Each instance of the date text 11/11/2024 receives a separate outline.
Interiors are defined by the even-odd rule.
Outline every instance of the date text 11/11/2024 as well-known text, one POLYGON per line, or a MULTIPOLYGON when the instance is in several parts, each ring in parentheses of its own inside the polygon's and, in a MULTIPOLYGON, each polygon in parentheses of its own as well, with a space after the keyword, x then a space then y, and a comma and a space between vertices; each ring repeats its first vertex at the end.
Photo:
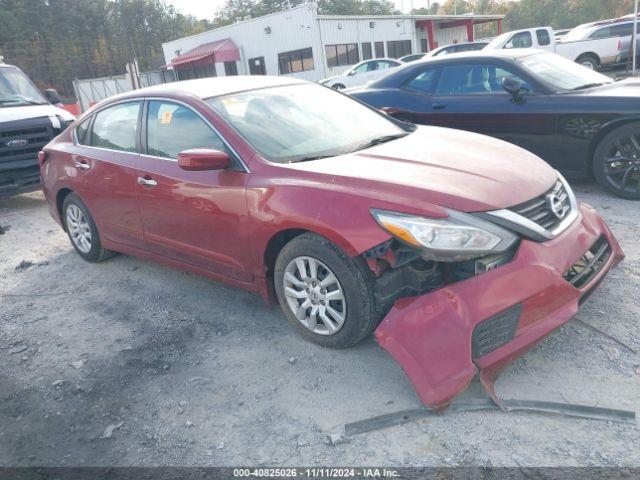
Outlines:
POLYGON ((316 468, 238 468, 233 470, 233 477, 250 477, 279 478, 288 477, 293 478, 297 477, 314 478, 389 478, 399 477, 398 470, 383 468, 334 468, 318 467, 316 468))

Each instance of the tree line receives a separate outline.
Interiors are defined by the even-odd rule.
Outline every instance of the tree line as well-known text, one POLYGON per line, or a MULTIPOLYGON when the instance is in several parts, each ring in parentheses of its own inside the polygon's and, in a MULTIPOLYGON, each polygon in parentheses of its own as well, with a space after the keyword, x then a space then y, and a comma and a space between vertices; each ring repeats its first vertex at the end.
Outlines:
MULTIPOLYGON (((164 62, 161 46, 164 42, 252 18, 283 10, 300 4, 306 0, 227 0, 223 7, 212 13, 213 20, 205 20, 182 14, 162 0, 0 0, 0 53, 7 63, 18 65, 42 88, 57 88, 62 95, 73 96, 72 78, 90 78, 123 73, 125 64, 136 57, 142 71, 160 68, 164 62)), ((411 10, 417 14, 461 14, 473 12, 477 14, 504 14, 504 30, 544 25, 550 25, 555 28, 570 28, 581 23, 628 14, 633 11, 633 0, 453 0, 435 1, 427 0, 427 6, 411 10)), ((378 15, 400 13, 391 0, 316 0, 318 13, 330 15, 378 15)), ((493 35, 495 31, 488 30, 478 34, 493 35)), ((411 0, 405 0, 405 8, 410 5, 411 0)))

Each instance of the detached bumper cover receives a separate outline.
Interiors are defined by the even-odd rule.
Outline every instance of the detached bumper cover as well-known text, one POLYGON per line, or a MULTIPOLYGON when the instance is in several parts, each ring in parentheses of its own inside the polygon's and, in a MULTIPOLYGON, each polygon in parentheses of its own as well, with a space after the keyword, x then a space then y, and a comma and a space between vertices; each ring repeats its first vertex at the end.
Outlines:
POLYGON ((392 355, 405 371, 425 406, 445 408, 452 398, 465 389, 473 377, 479 372, 482 382, 495 399, 492 382, 504 367, 538 343, 545 336, 571 319, 576 313, 582 299, 587 297, 612 267, 625 257, 622 250, 602 218, 589 206, 581 204, 579 218, 564 232, 553 240, 541 243, 523 239, 514 260, 492 271, 442 288, 418 297, 404 298, 398 301, 383 320, 375 332, 379 344, 392 355), (595 273, 591 274, 588 282, 576 288, 564 276, 595 244, 604 240, 610 245, 610 254, 595 273), (498 339, 497 348, 491 346, 491 334, 507 336, 507 343, 498 339), (484 348, 478 348, 478 336, 482 338, 484 348))

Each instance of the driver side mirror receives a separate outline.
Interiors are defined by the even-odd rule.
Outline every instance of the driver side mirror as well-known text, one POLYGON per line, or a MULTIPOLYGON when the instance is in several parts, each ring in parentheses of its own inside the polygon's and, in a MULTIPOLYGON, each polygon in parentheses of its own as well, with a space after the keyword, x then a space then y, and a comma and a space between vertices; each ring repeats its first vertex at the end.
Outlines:
POLYGON ((217 150, 201 148, 196 149, 191 149, 183 151, 178 154, 178 163, 179 167, 185 170, 191 171, 222 170, 228 167, 231 159, 227 153, 217 150))
POLYGON ((47 89, 44 91, 45 97, 51 104, 58 104, 62 102, 58 93, 55 89, 47 89))
POLYGON ((357 73, 356 70, 351 70, 348 74, 348 76, 353 76, 357 73))
POLYGON ((513 98, 513 102, 516 104, 523 104, 526 100, 522 95, 528 91, 523 85, 521 81, 512 77, 504 77, 501 83, 504 90, 511 94, 513 98))

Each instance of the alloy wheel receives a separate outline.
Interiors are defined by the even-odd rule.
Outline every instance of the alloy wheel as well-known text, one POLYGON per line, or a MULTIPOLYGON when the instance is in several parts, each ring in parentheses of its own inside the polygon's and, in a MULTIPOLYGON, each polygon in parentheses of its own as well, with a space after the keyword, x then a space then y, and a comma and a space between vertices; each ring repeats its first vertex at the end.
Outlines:
POLYGON ((286 267, 283 278, 284 294, 289 308, 301 324, 309 330, 319 335, 332 335, 339 331, 344 324, 347 312, 347 305, 343 289, 335 274, 322 262, 314 258, 306 256, 301 256, 293 259, 286 267))
POLYGON ((66 225, 70 236, 75 246, 83 253, 88 254, 92 247, 92 236, 90 227, 84 214, 78 206, 72 204, 68 206, 66 213, 66 225))
POLYGON ((628 135, 622 135, 616 139, 605 155, 604 159, 603 172, 609 182, 615 189, 628 194, 636 195, 640 194, 640 141, 635 133, 628 135))

